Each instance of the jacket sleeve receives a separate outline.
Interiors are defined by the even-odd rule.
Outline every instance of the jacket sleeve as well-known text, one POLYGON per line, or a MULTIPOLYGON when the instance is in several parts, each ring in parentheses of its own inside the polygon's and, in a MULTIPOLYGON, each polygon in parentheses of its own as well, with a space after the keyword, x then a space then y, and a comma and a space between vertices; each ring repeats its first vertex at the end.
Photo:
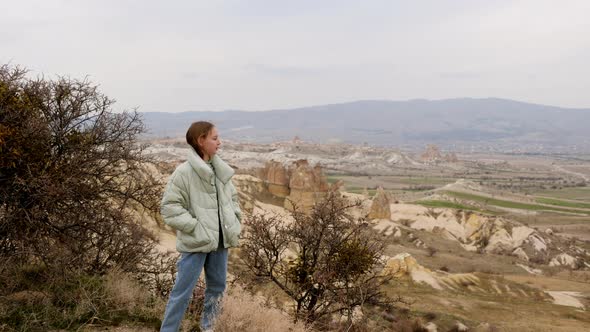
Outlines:
POLYGON ((187 233, 191 233, 197 224, 197 220, 192 216, 188 210, 188 192, 182 177, 179 173, 175 172, 171 177, 167 185, 161 204, 161 214, 165 223, 175 229, 187 233))
POLYGON ((229 181, 232 198, 232 203, 234 210, 235 213, 237 217, 240 222, 242 221, 242 217, 238 194, 237 190, 231 181, 230 182, 229 181))

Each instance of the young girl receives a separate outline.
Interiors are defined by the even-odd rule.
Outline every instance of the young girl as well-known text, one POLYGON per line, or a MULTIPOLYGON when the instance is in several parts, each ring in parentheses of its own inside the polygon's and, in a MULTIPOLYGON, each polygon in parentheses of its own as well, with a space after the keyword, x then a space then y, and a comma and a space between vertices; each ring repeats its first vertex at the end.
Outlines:
POLYGON ((208 122, 200 121, 192 124, 186 134, 187 143, 192 147, 187 161, 178 166, 170 178, 161 203, 161 213, 165 223, 177 231, 177 249, 181 254, 177 264, 177 278, 169 299, 160 331, 178 331, 195 286, 204 267, 205 273, 206 287, 203 313, 200 321, 202 331, 212 331, 213 323, 219 311, 219 303, 225 289, 228 253, 227 248, 237 246, 241 227, 241 214, 237 197, 237 192, 231 181, 234 170, 215 154, 221 144, 216 127, 208 122))

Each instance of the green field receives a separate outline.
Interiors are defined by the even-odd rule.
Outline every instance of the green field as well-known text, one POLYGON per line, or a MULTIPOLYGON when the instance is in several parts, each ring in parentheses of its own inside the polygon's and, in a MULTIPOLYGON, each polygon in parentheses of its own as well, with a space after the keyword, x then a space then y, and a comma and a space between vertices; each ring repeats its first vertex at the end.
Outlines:
POLYGON ((590 209, 590 203, 566 201, 555 199, 549 198, 539 197, 535 199, 539 203, 552 205, 559 206, 575 208, 590 209))
POLYGON ((340 178, 341 177, 335 176, 326 176, 327 182, 330 184, 336 183, 340 178))
MULTIPOLYGON (((358 194, 363 194, 363 193, 365 190, 364 188, 355 187, 349 188, 347 186, 346 191, 348 192, 358 194)), ((369 196, 371 197, 375 195, 377 191, 376 189, 368 189, 366 190, 369 196)))
POLYGON ((422 186, 428 186, 432 188, 442 186, 456 181, 452 178, 442 177, 416 176, 356 176, 336 174, 330 174, 326 176, 328 183, 334 183, 339 180, 342 180, 347 188, 353 190, 357 188, 374 188, 381 186, 386 189, 407 190, 412 191, 427 190, 425 189, 421 189, 422 186))
POLYGON ((590 187, 568 187, 560 189, 550 189, 540 190, 532 193, 537 196, 542 196, 555 198, 560 199, 577 200, 590 202, 590 187))
POLYGON ((415 204, 424 206, 428 207, 447 208, 459 209, 477 211, 482 212, 482 210, 478 208, 468 205, 461 204, 447 201, 437 200, 422 200, 413 202, 415 204))
POLYGON ((452 178, 434 177, 400 177, 396 179, 396 183, 402 184, 413 185, 444 185, 455 182, 457 180, 452 178))
POLYGON ((590 212, 573 210, 554 207, 544 206, 535 204, 510 201, 497 199, 488 197, 465 193, 460 192, 448 191, 443 191, 447 195, 461 199, 473 201, 483 203, 489 205, 507 208, 526 210, 545 210, 568 213, 577 213, 590 214, 590 212))

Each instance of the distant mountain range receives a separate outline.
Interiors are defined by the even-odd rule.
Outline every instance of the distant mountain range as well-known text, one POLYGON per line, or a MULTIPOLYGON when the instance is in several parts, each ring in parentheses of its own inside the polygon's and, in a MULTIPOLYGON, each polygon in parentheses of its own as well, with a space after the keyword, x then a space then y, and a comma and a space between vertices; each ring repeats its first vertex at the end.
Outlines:
POLYGON ((411 148, 422 147, 426 144, 437 144, 444 148, 457 151, 474 150, 492 150, 502 152, 569 152, 573 153, 590 152, 590 109, 574 109, 534 104, 495 98, 478 99, 461 98, 459 99, 433 100, 385 101, 373 100, 315 106, 291 109, 252 112, 242 111, 165 113, 161 112, 145 112, 143 118, 151 137, 168 137, 184 136, 191 122, 201 120, 211 121, 217 125, 223 138, 260 143, 289 140, 296 136, 303 140, 321 143, 337 142, 411 148))

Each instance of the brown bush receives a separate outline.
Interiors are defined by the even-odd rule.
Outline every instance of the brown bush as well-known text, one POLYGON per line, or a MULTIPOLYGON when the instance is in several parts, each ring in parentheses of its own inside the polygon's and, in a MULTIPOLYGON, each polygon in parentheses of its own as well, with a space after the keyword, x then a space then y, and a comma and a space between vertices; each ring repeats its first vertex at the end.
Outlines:
POLYGON ((242 247, 242 254, 247 265, 257 276, 267 278, 274 283, 295 301, 295 318, 302 318, 309 323, 313 322, 324 316, 328 316, 336 313, 346 315, 350 322, 355 308, 364 304, 383 304, 391 302, 379 288, 391 278, 378 275, 377 268, 383 264, 381 260, 384 244, 376 237, 365 229, 366 225, 363 220, 355 219, 348 215, 347 210, 357 204, 350 205, 340 197, 338 192, 330 192, 326 198, 314 206, 310 214, 299 213, 296 208, 292 215, 294 221, 286 226, 278 217, 254 216, 245 221, 248 228, 242 247), (290 258, 286 258, 288 252, 292 253, 290 258))
POLYGON ((61 78, 55 81, 26 79, 24 70, 1 65, 0 70, 0 202, 0 257, 15 256, 22 262, 40 261, 49 266, 80 268, 90 272, 102 273, 117 265, 131 271, 137 269, 138 264, 146 264, 145 258, 149 256, 155 244, 153 237, 138 224, 129 210, 141 208, 147 213, 157 213, 162 185, 143 169, 143 165, 152 161, 144 156, 135 138, 145 130, 137 112, 114 113, 111 109, 113 101, 97 91, 96 87, 88 82, 61 78))
MULTIPOLYGON (((93 317, 96 304, 72 290, 85 291, 85 286, 74 282, 81 279, 99 280, 113 268, 133 273, 133 278, 147 284, 154 294, 166 296, 172 282, 174 270, 174 257, 156 251, 156 238, 140 224, 135 216, 137 211, 156 216, 163 185, 144 168, 153 161, 142 153, 143 149, 137 142, 137 138, 145 129, 137 112, 116 112, 112 110, 113 101, 99 92, 90 82, 61 78, 51 81, 43 78, 27 79, 25 70, 4 65, 0 69, 0 258, 0 298, 16 292, 47 292, 56 308, 69 313, 73 307, 81 312, 66 319, 67 324, 77 324, 93 317)), ((9 303, 6 321, 12 326, 19 326, 18 315, 49 317, 48 311, 39 306, 24 306, 20 313, 9 303)), ((44 321, 34 320, 19 329, 42 328, 44 321)))

